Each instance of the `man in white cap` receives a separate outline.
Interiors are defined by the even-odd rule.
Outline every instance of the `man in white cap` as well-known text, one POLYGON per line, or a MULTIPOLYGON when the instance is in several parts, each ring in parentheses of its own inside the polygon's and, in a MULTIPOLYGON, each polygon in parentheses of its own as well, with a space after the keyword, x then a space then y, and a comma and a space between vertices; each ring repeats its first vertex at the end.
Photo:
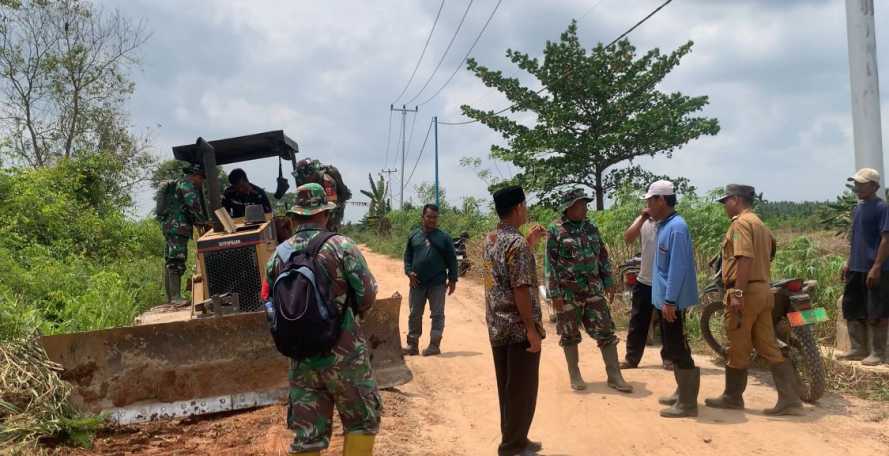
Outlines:
POLYGON ((700 386, 700 369, 695 365, 687 339, 684 324, 686 312, 690 307, 698 304, 697 283, 691 234, 685 220, 674 211, 677 201, 672 182, 660 181, 653 183, 645 197, 647 207, 652 217, 657 220, 656 249, 652 272, 652 303, 659 313, 663 344, 662 356, 674 363, 674 377, 678 385, 673 394, 659 399, 659 403, 670 406, 660 412, 662 417, 670 418, 693 417, 698 415, 697 399, 700 386))
POLYGON ((864 167, 849 179, 849 186, 859 199, 858 205, 853 209, 850 256, 843 270, 845 285, 843 300, 843 316, 846 320, 851 344, 850 351, 839 355, 838 359, 861 360, 864 365, 878 365, 887 361, 887 330, 889 326, 889 248, 889 206, 876 195, 881 185, 879 171, 864 167))

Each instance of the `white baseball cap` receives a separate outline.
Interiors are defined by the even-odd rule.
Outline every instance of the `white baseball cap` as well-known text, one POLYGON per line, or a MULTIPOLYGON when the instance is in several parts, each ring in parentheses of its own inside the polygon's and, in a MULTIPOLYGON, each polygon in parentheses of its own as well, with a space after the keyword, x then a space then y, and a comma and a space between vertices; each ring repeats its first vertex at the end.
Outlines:
POLYGON ((672 182, 665 180, 661 180, 653 183, 650 186, 647 193, 641 198, 646 200, 655 196, 671 196, 675 194, 674 190, 674 186, 672 182))
POLYGON ((849 181, 854 181, 861 184, 872 182, 876 184, 880 184, 880 174, 877 170, 870 168, 862 168, 853 176, 846 179, 849 181))

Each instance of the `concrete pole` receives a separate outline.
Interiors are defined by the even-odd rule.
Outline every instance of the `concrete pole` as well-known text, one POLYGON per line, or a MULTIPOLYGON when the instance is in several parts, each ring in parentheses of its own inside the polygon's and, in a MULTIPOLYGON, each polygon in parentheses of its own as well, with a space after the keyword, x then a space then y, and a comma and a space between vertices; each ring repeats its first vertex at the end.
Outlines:
MULTIPOLYGON (((882 175, 886 176, 883 163, 880 103, 875 33, 874 0, 846 0, 847 33, 851 91, 851 107, 852 111, 856 169, 867 167, 877 169, 882 175)), ((883 181, 884 187, 887 181, 885 176, 883 181)))
POLYGON ((434 141, 435 163, 435 202, 436 206, 440 207, 439 177, 438 145, 438 137, 437 128, 438 124, 437 120, 437 116, 433 116, 434 130, 434 141))

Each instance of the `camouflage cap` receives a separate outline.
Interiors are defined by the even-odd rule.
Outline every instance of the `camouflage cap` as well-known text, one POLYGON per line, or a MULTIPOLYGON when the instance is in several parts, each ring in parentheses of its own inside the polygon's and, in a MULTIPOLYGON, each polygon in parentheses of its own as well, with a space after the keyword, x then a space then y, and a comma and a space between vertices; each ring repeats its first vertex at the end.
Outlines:
POLYGON ((580 200, 584 200, 588 202, 594 200, 581 188, 575 188, 562 195, 560 202, 560 211, 563 212, 580 200))
POLYGON ((187 163, 183 168, 183 173, 186 175, 193 175, 197 174, 205 176, 205 171, 202 163, 187 163))
POLYGON ((323 187, 316 183, 308 183, 298 187, 296 191, 296 200, 294 204, 288 211, 288 213, 297 215, 308 216, 314 215, 318 213, 335 209, 338 206, 334 203, 329 203, 323 187))

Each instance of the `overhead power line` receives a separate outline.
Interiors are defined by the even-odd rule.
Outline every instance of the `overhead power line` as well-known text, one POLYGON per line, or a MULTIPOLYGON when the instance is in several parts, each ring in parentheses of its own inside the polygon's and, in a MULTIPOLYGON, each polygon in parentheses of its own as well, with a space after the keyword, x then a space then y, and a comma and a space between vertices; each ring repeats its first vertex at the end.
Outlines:
MULTIPOLYGON (((630 28, 608 44, 605 48, 609 48, 625 37, 652 17, 674 0, 667 0, 630 28)), ((454 126, 466 125, 478 122, 478 120, 470 119, 470 120, 459 122, 449 122, 439 121, 438 124, 454 126)), ((514 108, 517 104, 513 104, 492 114, 498 115, 514 108)), ((536 94, 541 94, 547 87, 543 87, 534 93, 536 94)))
POLYGON ((427 143, 429 138, 429 136, 433 126, 433 122, 431 120, 425 137, 425 138, 420 150, 416 161, 409 176, 405 187, 409 184, 419 163, 421 159, 427 143))
POLYGON ((423 106, 440 94, 445 87, 447 87, 468 59, 471 53, 480 40, 494 16, 503 0, 498 0, 498 1, 489 16, 487 20, 472 44, 466 54, 456 67, 454 71, 441 87, 431 96, 419 104, 419 106, 423 106))
POLYGON ((456 29, 441 58, 432 72, 429 77, 416 95, 405 103, 405 104, 409 105, 420 96, 430 83, 445 59, 447 55, 458 35, 473 3, 473 0, 470 0, 456 29))
POLYGON ((434 21, 429 33, 419 58, 406 85, 401 92, 391 104, 393 105, 405 94, 413 80, 424 57, 434 31, 436 27, 445 2, 442 0, 434 21))

